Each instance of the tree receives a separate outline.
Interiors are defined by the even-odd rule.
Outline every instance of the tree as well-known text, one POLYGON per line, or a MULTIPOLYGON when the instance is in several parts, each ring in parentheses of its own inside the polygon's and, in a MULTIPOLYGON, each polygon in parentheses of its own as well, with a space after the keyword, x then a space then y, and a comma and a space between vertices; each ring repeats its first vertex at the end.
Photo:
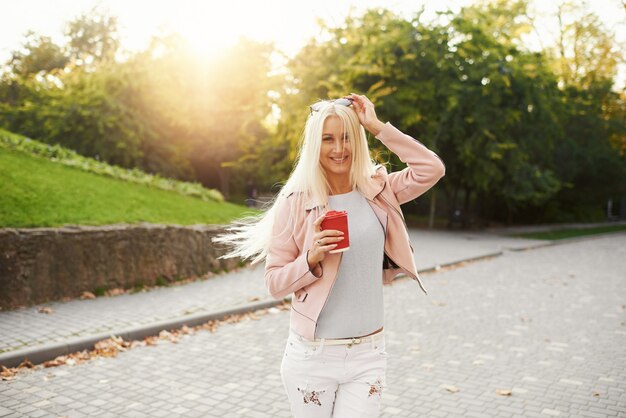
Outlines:
POLYGON ((94 8, 90 11, 81 15, 68 23, 66 28, 65 33, 69 40, 67 47, 70 55, 76 65, 81 66, 92 67, 101 62, 114 60, 115 56, 119 49, 119 43, 117 22, 117 18, 106 13, 100 12, 94 8))
POLYGON ((614 34, 605 28, 598 16, 594 13, 586 11, 580 4, 565 2, 560 5, 556 16, 559 24, 558 43, 547 51, 553 56, 553 64, 555 72, 560 78, 562 85, 575 85, 582 88, 588 88, 597 83, 602 83, 608 80, 613 80, 617 73, 617 68, 620 63, 624 63, 624 45, 620 45, 616 42, 614 34))
POLYGON ((15 75, 25 77, 42 73, 49 73, 55 70, 63 69, 69 61, 69 58, 62 47, 55 44, 50 37, 39 35, 31 31, 26 34, 24 43, 21 49, 12 52, 12 56, 8 63, 9 70, 15 75))

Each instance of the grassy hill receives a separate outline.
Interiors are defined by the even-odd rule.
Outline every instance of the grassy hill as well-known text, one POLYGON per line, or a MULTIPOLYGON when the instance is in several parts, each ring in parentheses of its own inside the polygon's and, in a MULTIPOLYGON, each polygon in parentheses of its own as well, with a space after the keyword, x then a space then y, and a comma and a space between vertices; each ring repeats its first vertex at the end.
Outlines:
MULTIPOLYGON (((0 227, 42 227, 61 226, 67 224, 96 225, 143 222, 186 225, 195 224, 223 224, 240 217, 258 212, 239 205, 183 194, 179 191, 164 190, 137 182, 132 182, 58 163, 46 157, 0 143, 0 227)), ((19 136, 11 135, 14 139, 19 136)))

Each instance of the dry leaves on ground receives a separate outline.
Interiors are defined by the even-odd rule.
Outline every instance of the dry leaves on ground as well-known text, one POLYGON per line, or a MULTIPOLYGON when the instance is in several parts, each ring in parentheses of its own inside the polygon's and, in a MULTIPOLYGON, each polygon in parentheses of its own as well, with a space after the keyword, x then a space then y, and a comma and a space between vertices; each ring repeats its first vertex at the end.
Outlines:
POLYGON ((128 291, 122 288, 114 288, 106 291, 105 294, 107 296, 114 296, 121 295, 127 293, 128 293, 128 291))
POLYGON ((85 291, 81 294, 80 299, 95 299, 96 297, 93 293, 88 291, 85 291))
POLYGON ((123 352, 138 346, 154 346, 160 341, 168 341, 172 343, 177 343, 183 335, 190 335, 201 330, 216 332, 220 325, 240 322, 244 320, 255 320, 264 315, 290 309, 290 303, 284 302, 276 306, 269 308, 260 309, 256 311, 230 315, 218 320, 214 320, 192 327, 185 325, 178 329, 172 330, 162 330, 158 335, 146 337, 142 340, 125 341, 122 337, 115 336, 96 342, 93 350, 84 350, 57 357, 40 365, 35 366, 27 358, 18 367, 10 368, 1 365, 0 376, 1 380, 9 380, 14 378, 19 371, 27 368, 34 369, 54 367, 65 365, 77 365, 99 357, 116 357, 119 352, 123 352))
POLYGON ((54 312, 53 309, 52 309, 48 307, 38 307, 37 311, 40 313, 50 314, 54 312))
POLYGON ((1 367, 0 372, 0 380, 9 380, 13 379, 20 369, 32 368, 36 367, 27 359, 14 368, 8 368, 4 366, 0 366, 1 367))

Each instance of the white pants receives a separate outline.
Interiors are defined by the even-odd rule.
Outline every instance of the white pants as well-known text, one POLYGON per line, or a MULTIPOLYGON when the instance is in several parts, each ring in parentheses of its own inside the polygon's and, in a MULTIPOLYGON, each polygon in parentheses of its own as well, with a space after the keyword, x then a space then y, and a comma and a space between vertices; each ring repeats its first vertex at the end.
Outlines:
POLYGON ((385 349, 385 341, 384 330, 357 344, 325 345, 313 346, 307 340, 290 330, 280 369, 281 378, 288 396, 292 413, 295 418, 316 417, 379 417, 381 398, 385 382, 388 355, 385 349))

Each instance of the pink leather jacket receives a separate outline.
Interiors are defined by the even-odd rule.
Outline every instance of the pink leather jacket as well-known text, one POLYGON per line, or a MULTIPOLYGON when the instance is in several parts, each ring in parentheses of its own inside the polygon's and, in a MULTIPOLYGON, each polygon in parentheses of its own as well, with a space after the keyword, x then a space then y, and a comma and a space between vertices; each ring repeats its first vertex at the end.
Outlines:
MULTIPOLYGON (((324 306, 334 284, 343 253, 329 254, 311 272, 307 260, 307 253, 312 244, 314 232, 313 223, 322 213, 323 208, 320 203, 309 199, 304 207, 292 204, 295 200, 291 193, 277 209, 278 214, 265 265, 265 283, 269 293, 276 300, 293 293, 291 310, 290 327, 304 338, 311 340, 315 338, 318 317, 324 306), (294 219, 303 220, 297 225, 286 225, 294 219), (288 236, 293 229, 293 236, 288 236)), ((404 170, 388 174, 384 166, 379 167, 365 190, 360 190, 374 211, 385 231, 383 274, 383 284, 389 285, 396 275, 404 273, 417 281, 422 291, 427 294, 419 278, 415 264, 413 251, 400 205, 416 198, 434 186, 445 173, 445 165, 439 157, 418 141, 400 131, 388 122, 376 137, 408 166, 404 170)))

